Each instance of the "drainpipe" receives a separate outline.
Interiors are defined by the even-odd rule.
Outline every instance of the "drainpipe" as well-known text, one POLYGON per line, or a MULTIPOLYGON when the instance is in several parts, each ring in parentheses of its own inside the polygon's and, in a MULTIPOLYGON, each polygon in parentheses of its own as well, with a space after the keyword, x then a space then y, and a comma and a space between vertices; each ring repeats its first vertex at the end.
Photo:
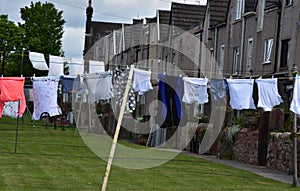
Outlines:
POLYGON ((214 70, 210 72, 212 72, 210 76, 212 77, 213 73, 213 71, 215 72, 216 67, 217 55, 218 51, 217 50, 217 45, 218 31, 218 27, 216 26, 214 30, 214 60, 213 69, 211 70, 214 70))
POLYGON ((245 21, 244 10, 245 8, 244 1, 241 2, 243 2, 242 9, 242 32, 240 50, 240 62, 239 73, 241 76, 242 72, 243 58, 244 47, 245 33, 245 21))
POLYGON ((277 20, 276 33, 275 52, 274 65, 274 69, 273 73, 276 73, 278 69, 278 60, 279 44, 280 40, 281 24, 282 5, 281 1, 279 1, 277 7, 278 5, 277 20))

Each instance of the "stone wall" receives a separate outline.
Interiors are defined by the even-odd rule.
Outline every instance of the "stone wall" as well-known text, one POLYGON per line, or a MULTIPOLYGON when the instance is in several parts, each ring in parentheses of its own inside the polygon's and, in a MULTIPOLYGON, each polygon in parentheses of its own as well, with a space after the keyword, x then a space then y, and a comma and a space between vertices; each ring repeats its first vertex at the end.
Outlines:
POLYGON ((235 143, 233 148, 234 156, 233 155, 234 160, 240 161, 245 163, 250 164, 257 165, 258 145, 259 132, 258 129, 254 130, 247 128, 242 128, 238 133, 237 139, 235 143))
MULTIPOLYGON (((290 132, 287 132, 283 133, 271 133, 268 148, 268 157, 267 166, 273 169, 274 169, 290 174, 294 173, 293 172, 293 143, 292 139, 291 134, 290 132)), ((298 138, 298 176, 300 175, 299 170, 300 172, 299 160, 300 152, 300 142, 298 138)))

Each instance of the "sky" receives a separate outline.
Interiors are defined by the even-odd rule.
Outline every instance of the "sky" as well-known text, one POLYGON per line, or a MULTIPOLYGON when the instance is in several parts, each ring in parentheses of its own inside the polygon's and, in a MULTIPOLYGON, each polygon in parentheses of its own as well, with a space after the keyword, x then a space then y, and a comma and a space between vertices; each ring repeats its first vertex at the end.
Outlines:
MULTIPOLYGON (((92 21, 99 21, 113 22, 126 23, 132 23, 132 19, 136 18, 155 17, 156 10, 170 10, 172 0, 92 0, 92 6, 94 11, 92 21)), ((84 38, 86 15, 86 8, 88 5, 88 0, 47 0, 47 2, 54 4, 57 9, 63 11, 63 17, 66 22, 64 26, 63 46, 62 48, 65 53, 65 57, 81 58, 84 46, 84 38)), ((0 14, 4 14, 8 15, 9 20, 16 22, 22 22, 20 13, 20 9, 26 6, 30 6, 30 1, 37 2, 39 1, 46 2, 45 0, 0 0, 1 4, 0 9, 0 14)), ((207 0, 174 0, 174 2, 193 4, 205 4, 207 0)))

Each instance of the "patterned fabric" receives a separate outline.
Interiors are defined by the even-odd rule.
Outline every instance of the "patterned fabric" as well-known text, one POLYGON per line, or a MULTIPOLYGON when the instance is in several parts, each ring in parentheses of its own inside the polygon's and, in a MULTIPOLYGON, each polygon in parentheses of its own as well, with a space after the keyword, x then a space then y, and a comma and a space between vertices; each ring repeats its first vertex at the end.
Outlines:
POLYGON ((34 107, 34 111, 32 117, 33 120, 38 120, 41 118, 41 114, 45 112, 49 114, 50 117, 54 116, 59 115, 61 114, 61 110, 57 103, 57 91, 59 79, 59 77, 35 77, 37 78, 32 78, 33 83, 33 87, 34 107))
POLYGON ((11 101, 9 102, 5 102, 5 104, 3 110, 3 116, 8 116, 13 118, 17 118, 18 116, 18 111, 19 101, 11 101))
POLYGON ((22 116, 26 108, 26 104, 24 92, 24 86, 25 78, 23 77, 1 77, 0 80, 0 117, 2 117, 3 107, 4 109, 5 102, 12 101, 21 101, 20 107, 18 112, 19 116, 22 116))
MULTIPOLYGON (((127 69, 123 70, 116 70, 114 74, 114 82, 115 80, 114 86, 116 93, 116 105, 121 106, 125 90, 125 88, 127 84, 129 74, 129 70, 127 69)), ((129 112, 133 112, 136 108, 136 101, 135 94, 132 87, 132 83, 131 86, 128 96, 128 99, 126 103, 127 107, 127 109, 129 112)))

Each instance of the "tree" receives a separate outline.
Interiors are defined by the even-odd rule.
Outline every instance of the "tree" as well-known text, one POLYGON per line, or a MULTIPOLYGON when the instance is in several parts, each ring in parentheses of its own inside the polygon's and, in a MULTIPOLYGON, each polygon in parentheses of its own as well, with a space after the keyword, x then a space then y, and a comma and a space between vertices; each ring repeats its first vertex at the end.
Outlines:
MULTIPOLYGON (((63 56, 62 46, 63 28, 65 21, 62 16, 63 11, 58 11, 53 4, 46 2, 47 3, 36 2, 35 5, 32 1, 30 5, 20 9, 21 18, 25 23, 19 23, 19 26, 24 29, 25 33, 24 43, 26 47, 25 48, 30 51, 42 53, 44 54, 47 61, 49 55, 63 56)), ((33 75, 33 73, 40 75, 46 75, 46 72, 41 71, 33 70, 33 72, 25 75, 33 75)), ((28 56, 24 56, 24 66, 26 67, 28 63, 28 56)))
POLYGON ((6 15, 0 15, 0 48, 2 64, 2 70, 1 74, 4 75, 4 68, 6 60, 6 58, 11 50, 18 49, 16 48, 22 47, 22 42, 24 35, 24 30, 16 25, 14 22, 8 20, 8 16, 6 15))
POLYGON ((34 51, 46 54, 51 54, 59 56, 62 56, 62 52, 61 47, 62 49, 63 26, 65 22, 62 16, 63 11, 58 11, 53 4, 47 2, 43 4, 39 2, 34 3, 32 1, 30 7, 26 6, 25 8, 21 8, 21 12, 20 10, 22 20, 24 20, 24 24, 19 24, 25 31, 25 43, 30 51, 34 51))

